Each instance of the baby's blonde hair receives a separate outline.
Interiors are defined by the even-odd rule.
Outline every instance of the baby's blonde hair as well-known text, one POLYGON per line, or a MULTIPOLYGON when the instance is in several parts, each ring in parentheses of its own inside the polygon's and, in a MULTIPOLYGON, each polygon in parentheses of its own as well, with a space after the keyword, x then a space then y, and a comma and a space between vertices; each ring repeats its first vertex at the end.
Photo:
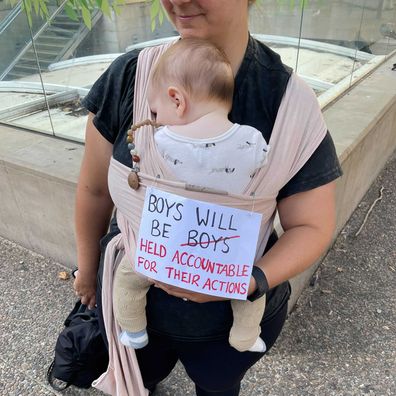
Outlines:
POLYGON ((181 88, 194 99, 199 100, 213 99, 225 104, 231 109, 232 104, 234 85, 234 78, 231 66, 228 60, 223 52, 211 43, 202 39, 190 38, 186 38, 178 41, 163 53, 158 62, 153 69, 151 76, 151 81, 152 87, 159 89, 165 84, 168 86, 174 85, 181 88))

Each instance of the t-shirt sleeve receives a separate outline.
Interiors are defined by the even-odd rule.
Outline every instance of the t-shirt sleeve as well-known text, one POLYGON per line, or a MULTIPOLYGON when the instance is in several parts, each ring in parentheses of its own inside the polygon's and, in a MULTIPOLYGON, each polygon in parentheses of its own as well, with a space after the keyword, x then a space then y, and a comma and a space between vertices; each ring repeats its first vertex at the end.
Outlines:
POLYGON ((121 126, 122 122, 123 100, 125 100, 127 89, 133 90, 134 84, 134 78, 136 70, 137 58, 138 52, 131 52, 120 56, 115 60, 94 84, 86 97, 82 100, 82 104, 86 109, 94 114, 93 123, 98 130, 110 143, 114 144, 121 126))
POLYGON ((323 140, 306 163, 297 173, 280 191, 277 198, 278 201, 282 199, 297 193, 307 191, 322 186, 334 180, 342 175, 342 170, 338 159, 333 141, 329 132, 328 131, 323 140))

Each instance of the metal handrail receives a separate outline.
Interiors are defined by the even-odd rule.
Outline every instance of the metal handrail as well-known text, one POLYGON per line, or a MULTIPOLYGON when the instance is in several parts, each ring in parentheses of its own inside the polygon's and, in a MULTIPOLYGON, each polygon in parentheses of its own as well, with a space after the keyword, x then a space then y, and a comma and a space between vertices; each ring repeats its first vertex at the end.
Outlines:
POLYGON ((32 44, 32 41, 35 41, 45 29, 49 26, 51 22, 63 9, 68 0, 64 0, 61 4, 57 9, 49 18, 38 31, 33 37, 31 41, 27 44, 19 54, 7 68, 2 74, 1 73, 0 80, 1 80, 8 74, 18 61, 22 58, 24 54, 28 51, 32 44))
POLYGON ((18 16, 22 9, 22 0, 20 0, 18 3, 11 11, 7 16, 0 24, 0 35, 4 32, 17 16, 18 16))

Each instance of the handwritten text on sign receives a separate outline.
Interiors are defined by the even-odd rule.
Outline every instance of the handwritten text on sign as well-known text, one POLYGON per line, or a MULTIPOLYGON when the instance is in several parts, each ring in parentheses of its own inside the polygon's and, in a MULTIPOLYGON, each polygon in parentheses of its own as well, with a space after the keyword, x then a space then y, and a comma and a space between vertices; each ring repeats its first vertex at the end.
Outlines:
POLYGON ((261 215, 257 213, 185 198, 153 188, 147 188, 138 240, 135 261, 135 270, 148 277, 172 285, 206 294, 237 299, 246 299, 252 267, 254 260, 261 219, 261 215))

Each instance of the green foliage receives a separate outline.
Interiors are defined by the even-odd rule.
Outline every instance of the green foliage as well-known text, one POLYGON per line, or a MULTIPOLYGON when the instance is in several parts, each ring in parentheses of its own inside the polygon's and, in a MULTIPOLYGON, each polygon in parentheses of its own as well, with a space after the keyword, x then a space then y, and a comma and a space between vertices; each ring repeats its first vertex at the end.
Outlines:
MULTIPOLYGON (((118 15, 120 10, 119 6, 124 4, 124 0, 66 0, 63 2, 59 1, 59 5, 65 3, 65 11, 69 18, 75 21, 79 20, 81 18, 90 30, 92 26, 91 17, 92 10, 96 7, 100 9, 103 13, 105 15, 111 18, 112 10, 118 15)), ((23 8, 26 12, 29 23, 31 25, 33 12, 42 18, 48 20, 50 16, 48 10, 49 0, 23 0, 23 8)), ((158 25, 162 25, 166 14, 162 7, 160 0, 145 0, 146 2, 150 2, 150 9, 151 29, 154 30, 158 25)), ((309 0, 272 0, 282 6, 286 5, 293 9, 298 2, 301 9, 309 5, 309 0)), ((8 0, 13 6, 19 1, 17 0, 8 0)), ((261 3, 263 0, 257 0, 257 3, 261 3)))
MULTIPOLYGON (((58 1, 59 5, 65 4, 65 11, 69 18, 75 21, 82 19, 85 25, 90 29, 92 28, 92 23, 91 16, 93 8, 99 8, 105 16, 112 18, 112 10, 117 14, 119 14, 119 10, 118 6, 124 3, 124 0, 66 0, 64 1, 58 1)), ((22 8, 26 13, 30 27, 32 24, 32 15, 33 13, 42 18, 48 20, 50 17, 48 9, 48 5, 50 4, 50 0, 22 0, 22 8)), ((18 0, 9 0, 9 1, 13 7, 17 4, 18 0)))
MULTIPOLYGON (((160 0, 151 0, 151 5, 150 9, 151 27, 152 31, 154 31, 157 25, 157 19, 160 26, 161 25, 162 25, 164 18, 165 13, 162 7, 160 0)), ((150 0, 146 0, 146 1, 150 1, 150 0)))

